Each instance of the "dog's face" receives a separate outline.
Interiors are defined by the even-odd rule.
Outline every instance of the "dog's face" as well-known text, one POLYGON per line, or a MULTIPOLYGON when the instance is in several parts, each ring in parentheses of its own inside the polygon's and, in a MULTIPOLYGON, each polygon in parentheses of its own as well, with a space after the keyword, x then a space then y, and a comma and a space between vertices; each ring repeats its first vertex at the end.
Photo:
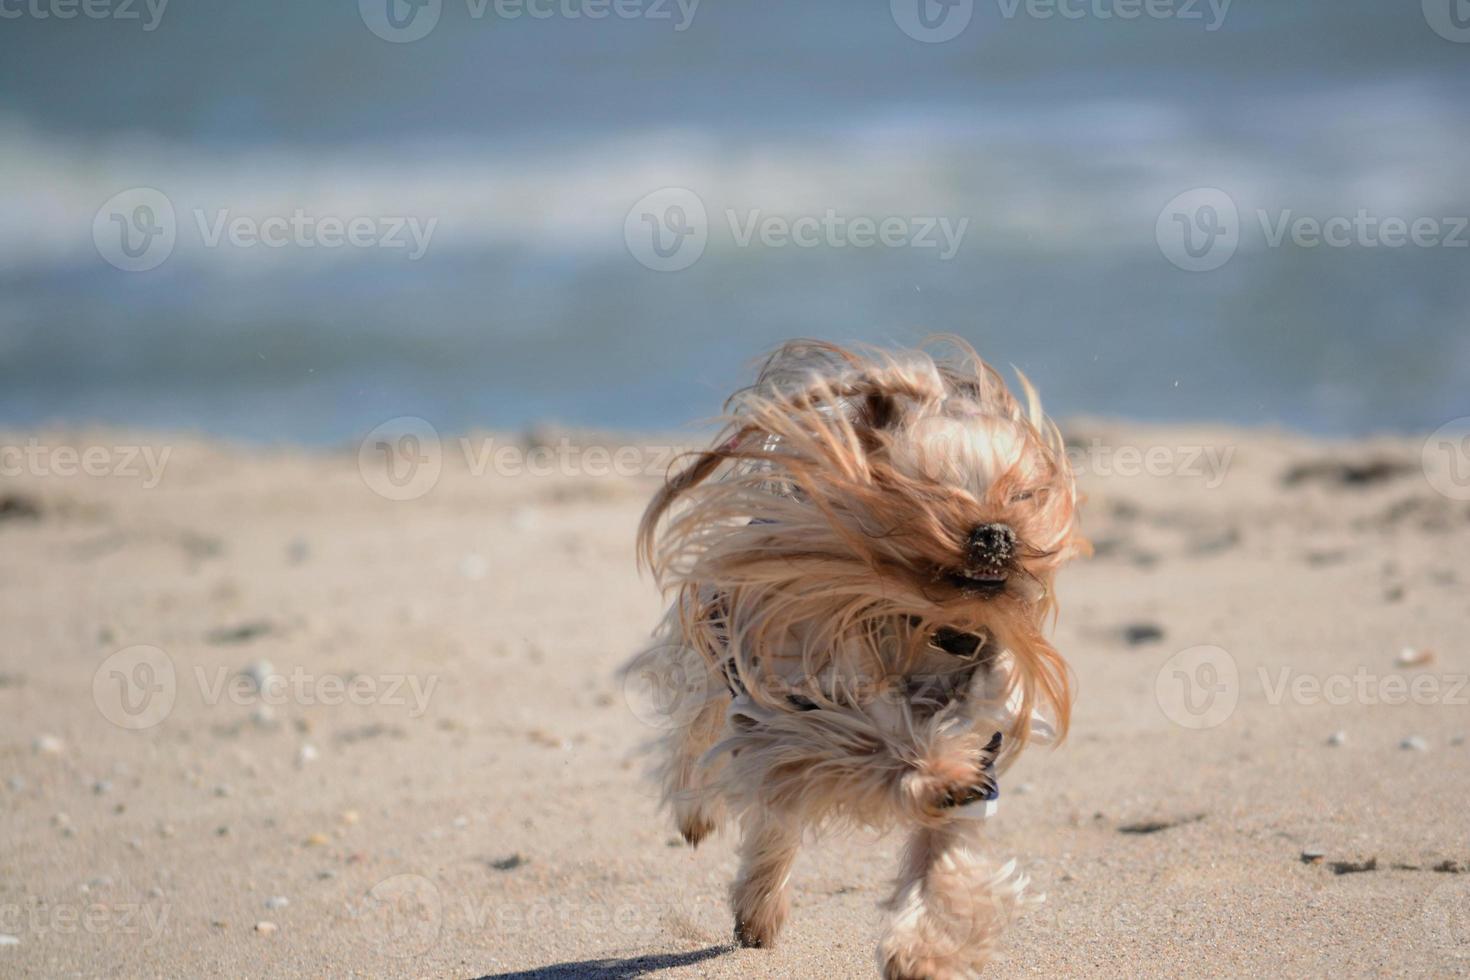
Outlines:
POLYGON ((984 638, 976 658, 1004 650, 1009 656, 1009 683, 1028 708, 1046 701, 1064 725, 1068 706, 1066 666, 1043 637, 1044 620, 1054 609, 1053 582, 1057 569, 1086 545, 1077 530, 1075 485, 1060 435, 1042 413, 1028 383, 1024 407, 967 347, 955 359, 940 362, 923 353, 863 356, 823 344, 795 343, 774 354, 755 385, 732 398, 729 426, 717 444, 671 481, 644 518, 645 552, 657 569, 679 579, 695 607, 694 591, 714 586, 726 597, 736 635, 726 639, 738 650, 769 649, 799 635, 805 668, 907 673, 934 658, 939 631, 984 638), (660 517, 680 498, 690 505, 673 514, 656 553, 652 534, 660 517))
POLYGON ((910 577, 926 596, 945 607, 1008 599, 1038 605, 1048 596, 1055 571, 1078 546, 1072 476, 1059 440, 1049 440, 1046 428, 1038 429, 1002 387, 989 392, 949 394, 941 401, 909 402, 891 412, 889 426, 870 435, 873 461, 892 471, 887 480, 894 491, 888 502, 891 517, 916 533, 901 534, 910 577))

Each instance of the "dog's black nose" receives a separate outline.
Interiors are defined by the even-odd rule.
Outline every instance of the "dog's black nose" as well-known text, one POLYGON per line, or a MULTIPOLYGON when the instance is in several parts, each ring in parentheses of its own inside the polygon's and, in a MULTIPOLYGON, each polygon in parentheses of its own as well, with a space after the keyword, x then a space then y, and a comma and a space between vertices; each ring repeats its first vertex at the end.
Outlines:
POLYGON ((1013 529, 1004 523, 989 523, 976 526, 972 531, 968 540, 968 558, 971 565, 982 567, 999 567, 1009 564, 1014 557, 1018 539, 1013 529))

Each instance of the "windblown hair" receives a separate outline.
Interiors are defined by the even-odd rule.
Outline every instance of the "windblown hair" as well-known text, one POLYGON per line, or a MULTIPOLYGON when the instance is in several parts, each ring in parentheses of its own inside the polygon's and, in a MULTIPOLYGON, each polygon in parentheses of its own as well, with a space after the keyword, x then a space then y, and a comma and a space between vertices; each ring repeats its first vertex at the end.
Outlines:
POLYGON ((723 429, 711 447, 684 460, 652 500, 640 525, 639 558, 674 597, 653 645, 633 663, 660 694, 656 722, 665 728, 659 774, 680 833, 695 846, 733 815, 741 824, 741 867, 730 896, 737 941, 752 947, 774 943, 789 910, 789 872, 805 831, 837 825, 906 826, 910 836, 887 907, 891 916, 877 955, 884 978, 969 978, 991 957, 1004 927, 1024 903, 1025 876, 982 853, 978 822, 999 795, 998 778, 1034 730, 1065 732, 1070 707, 1069 668, 1043 634, 1057 607, 1052 583, 1061 564, 1087 547, 1077 530, 1075 485, 1060 436, 1024 376, 1019 401, 968 345, 950 338, 943 354, 847 349, 815 341, 790 342, 768 358, 755 383, 729 399, 723 429))
POLYGON ((984 634, 1012 657, 1005 694, 1020 704, 1007 736, 1024 745, 1033 708, 1051 715, 1064 734, 1071 705, 1068 667, 1043 634, 1056 605, 1052 582, 1059 566, 1087 547, 1077 528, 1075 484, 1061 435, 1044 413, 1030 381, 1019 376, 1024 402, 1013 396, 995 371, 959 338, 941 338, 942 354, 851 349, 809 339, 787 343, 766 360, 755 383, 729 399, 720 436, 671 475, 644 513, 639 534, 639 559, 675 597, 669 630, 728 674, 764 708, 780 709, 796 676, 799 697, 826 708, 909 671, 937 629, 984 634), (1003 586, 997 589, 974 564, 974 529, 999 523, 1012 529, 1016 540, 1003 586))

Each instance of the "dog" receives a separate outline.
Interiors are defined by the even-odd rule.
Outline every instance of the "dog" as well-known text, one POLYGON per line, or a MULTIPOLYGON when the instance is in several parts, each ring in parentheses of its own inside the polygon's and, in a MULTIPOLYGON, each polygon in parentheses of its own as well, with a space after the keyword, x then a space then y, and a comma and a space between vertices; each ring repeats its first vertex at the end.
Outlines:
POLYGON ((803 340, 786 343, 766 360, 755 382, 727 401, 723 429, 710 447, 681 459, 648 505, 639 530, 639 560, 673 598, 666 617, 634 667, 669 690, 656 772, 681 836, 692 847, 730 820, 741 827, 740 868, 731 892, 735 941, 747 947, 770 947, 787 919, 789 873, 805 833, 834 827, 903 828, 908 834, 877 958, 885 978, 971 977, 990 959, 1005 923, 1028 901, 1025 876, 983 854, 980 829, 998 794, 997 779, 1029 742, 1065 735, 1072 700, 1070 668, 1044 635, 1057 610, 1053 581, 1061 565, 1089 549, 1078 528, 1078 495, 1059 429, 1045 416, 1030 381, 1019 375, 1021 400, 967 343, 948 337, 916 350, 892 352, 803 340))

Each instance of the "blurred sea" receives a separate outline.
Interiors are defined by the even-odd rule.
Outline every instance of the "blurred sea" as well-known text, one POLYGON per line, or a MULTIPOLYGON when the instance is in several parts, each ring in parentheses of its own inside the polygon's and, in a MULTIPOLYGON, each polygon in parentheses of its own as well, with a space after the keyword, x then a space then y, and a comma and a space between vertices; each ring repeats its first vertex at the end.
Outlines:
POLYGON ((1070 0, 1080 17, 1035 17, 1006 0, 974 3, 969 26, 947 43, 921 43, 900 30, 903 2, 703 3, 658 17, 570 17, 583 0, 544 0, 553 17, 505 16, 472 0, 429 0, 440 20, 422 40, 391 44, 368 30, 373 2, 193 4, 173 0, 149 31, 137 20, 21 16, 0 26, 0 426, 64 420, 194 429, 255 440, 345 441, 396 415, 420 415, 445 431, 551 421, 658 429, 709 416, 762 350, 791 335, 903 342, 950 330, 1034 377, 1053 413, 1277 424, 1328 434, 1431 429, 1470 410, 1470 230, 1457 233, 1460 246, 1270 245, 1269 230, 1285 218, 1432 218, 1453 239, 1454 217, 1470 215, 1470 45, 1436 34, 1420 1, 1174 2, 1174 17, 1104 18, 1121 0, 1070 0), (936 248, 739 245, 737 230, 755 217, 823 216, 968 219, 962 242, 947 261, 936 248), (221 215, 254 221, 302 216, 436 222, 424 249, 208 246, 221 215), (624 239, 630 208, 651 191, 670 186, 690 190, 708 212, 706 251, 682 272, 646 269, 624 239), (1218 187, 1238 209, 1239 248, 1214 271, 1185 272, 1166 258, 1160 214, 1177 194, 1218 187), (109 198, 135 186, 156 189, 175 211, 173 252, 150 271, 125 271, 105 261, 109 198))

